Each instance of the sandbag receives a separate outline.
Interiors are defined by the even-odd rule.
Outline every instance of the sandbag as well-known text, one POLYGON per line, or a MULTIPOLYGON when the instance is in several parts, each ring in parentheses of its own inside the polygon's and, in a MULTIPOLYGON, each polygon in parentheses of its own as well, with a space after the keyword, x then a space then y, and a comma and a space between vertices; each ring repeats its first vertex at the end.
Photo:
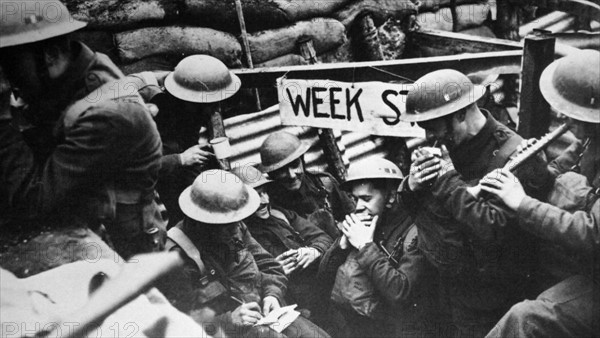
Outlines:
MULTIPOLYGON (((459 30, 482 25, 486 20, 488 16, 490 8, 487 4, 468 4, 455 7, 458 21, 457 24, 459 30)), ((450 8, 441 8, 440 11, 423 13, 417 15, 417 22, 422 29, 434 29, 446 31, 453 31, 453 25, 452 14, 450 8)))
POLYGON ((390 17, 394 17, 397 19, 401 20, 410 15, 413 15, 417 13, 417 6, 410 1, 406 0, 362 0, 353 2, 340 10, 332 14, 332 17, 338 20, 348 27, 353 23, 357 16, 365 14, 370 14, 373 18, 375 25, 378 26, 390 17))
POLYGON ((345 28, 339 21, 328 18, 316 18, 309 21, 301 21, 287 27, 250 34, 248 38, 253 61, 256 63, 261 63, 283 55, 293 53, 298 51, 298 47, 297 43, 300 37, 308 37, 312 38, 314 47, 317 54, 330 50, 342 44, 346 41, 345 28))
MULTIPOLYGON (((234 0, 183 0, 185 9, 181 12, 183 20, 192 25, 214 28, 223 31, 235 33, 240 32, 239 23, 234 0)), ((285 11, 280 8, 277 3, 271 0, 241 0, 247 32, 253 32, 286 26, 293 23, 294 20, 289 19, 285 11)))
POLYGON ((237 39, 231 34, 208 28, 199 27, 166 26, 168 27, 150 27, 116 33, 115 38, 120 57, 123 63, 129 63, 147 57, 155 55, 172 55, 185 56, 193 54, 207 54, 218 58, 229 67, 237 68, 242 66, 240 57, 242 53, 241 46, 237 39))
POLYGON ((97 30, 91 31, 85 30, 81 30, 72 33, 71 38, 82 42, 92 49, 94 51, 103 53, 109 56, 113 62, 118 63, 119 59, 118 58, 117 48, 114 42, 114 37, 112 33, 108 31, 103 31, 97 30))
POLYGON ((273 0, 286 15, 289 21, 297 21, 317 17, 325 17, 329 15, 346 4, 353 0, 338 0, 316 1, 279 0, 273 0))
POLYGON ((178 15, 179 11, 177 1, 145 0, 126 0, 122 1, 108 0, 89 0, 85 1, 77 0, 67 0, 66 4, 74 18, 88 22, 88 27, 97 29, 120 30, 141 27, 152 22, 160 22, 167 19, 174 18, 178 15))
POLYGON ((277 67, 285 66, 304 65, 309 64, 301 55, 295 54, 287 54, 255 65, 256 68, 277 67))
POLYGON ((318 55, 318 59, 323 63, 331 63, 352 62, 355 60, 352 49, 352 40, 347 40, 344 44, 334 49, 320 55, 318 55))
MULTIPOLYGON (((422 0, 418 2, 419 6, 418 7, 419 13, 427 12, 432 11, 436 11, 443 7, 450 7, 452 0, 422 0)), ((486 0, 456 0, 456 6, 460 5, 472 3, 479 3, 481 4, 489 2, 486 0)))
POLYGON ((168 55, 157 55, 148 57, 129 64, 118 65, 124 74, 130 74, 139 73, 145 71, 172 71, 178 63, 183 57, 182 56, 168 55))

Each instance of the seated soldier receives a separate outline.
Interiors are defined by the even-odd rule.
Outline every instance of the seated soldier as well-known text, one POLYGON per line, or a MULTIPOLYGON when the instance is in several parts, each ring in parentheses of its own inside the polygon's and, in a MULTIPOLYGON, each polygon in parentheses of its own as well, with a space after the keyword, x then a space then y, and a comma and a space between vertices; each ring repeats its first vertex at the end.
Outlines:
POLYGON ((408 330, 422 330, 418 327, 426 317, 426 311, 434 308, 437 297, 433 296, 426 298, 420 292, 435 290, 434 286, 428 287, 427 280, 433 280, 434 271, 417 247, 417 230, 408 212, 396 198, 396 190, 403 177, 398 167, 388 160, 380 158, 367 160, 350 166, 347 178, 342 187, 349 190, 356 202, 355 212, 346 215, 342 225, 342 234, 325 254, 321 261, 320 272, 320 281, 330 285, 335 282, 331 298, 339 307, 349 328, 348 335, 356 337, 389 336, 405 336, 408 330), (367 280, 359 281, 353 278, 356 274, 343 276, 340 271, 349 259, 367 280), (341 300, 335 297, 337 293, 353 298, 341 300), (360 285, 352 292, 346 285, 360 285), (365 290, 372 290, 370 296, 365 290))
POLYGON ((227 336, 236 337, 257 336, 284 337, 289 333, 299 337, 329 337, 326 333, 306 319, 300 317, 280 334, 266 326, 254 326, 262 317, 279 308, 283 300, 287 286, 287 279, 281 267, 266 250, 261 247, 251 235, 242 220, 254 213, 260 205, 260 199, 255 190, 245 185, 233 174, 220 170, 208 170, 199 175, 190 187, 186 188, 180 195, 179 202, 185 218, 168 232, 167 248, 181 252, 186 260, 183 276, 171 276, 163 289, 166 295, 179 310, 189 313, 200 324, 217 324, 227 336))
POLYGON ((284 131, 279 131, 268 136, 260 147, 261 164, 258 168, 275 181, 268 188, 269 195, 275 202, 274 204, 293 211, 314 222, 332 238, 338 237, 340 233, 334 221, 342 221, 345 214, 352 212, 354 205, 352 201, 344 192, 340 191, 338 182, 329 174, 324 172, 312 173, 305 170, 306 165, 303 156, 308 150, 310 146, 304 142, 300 141, 296 136, 284 131))
POLYGON ((282 265, 284 272, 288 277, 289 281, 286 301, 291 304, 297 303, 301 307, 311 310, 311 320, 319 324, 324 323, 322 319, 326 316, 323 299, 324 294, 322 285, 316 279, 321 255, 331 246, 333 240, 313 223, 293 212, 279 207, 271 207, 269 195, 266 191, 266 185, 272 181, 264 177, 263 173, 251 166, 235 167, 232 172, 242 179, 244 183, 254 188, 259 194, 261 203, 259 209, 252 215, 244 220, 253 237, 282 265))

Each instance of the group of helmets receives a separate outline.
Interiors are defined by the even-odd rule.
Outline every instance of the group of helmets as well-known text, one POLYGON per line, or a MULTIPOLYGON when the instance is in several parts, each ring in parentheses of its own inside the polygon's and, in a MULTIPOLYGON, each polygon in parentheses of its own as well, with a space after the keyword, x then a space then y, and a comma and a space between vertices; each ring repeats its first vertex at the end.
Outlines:
MULTIPOLYGON (((281 168, 304 155, 310 146, 294 135, 284 131, 279 131, 269 136, 263 143, 260 150, 261 161, 260 170, 252 166, 240 166, 233 168, 230 172, 216 169, 203 172, 195 180, 193 184, 182 192, 179 199, 179 203, 182 210, 191 219, 201 222, 209 220, 211 224, 223 224, 237 222, 253 214, 259 208, 260 200, 258 193, 253 189, 272 182, 264 174, 281 168)), ((382 179, 400 182, 403 178, 401 171, 394 163, 382 158, 364 160, 351 165, 348 171, 348 175, 342 186, 346 188, 355 182, 366 180, 382 179)))
MULTIPOLYGON (((218 224, 238 221, 250 215, 258 208, 260 199, 252 186, 256 187, 269 182, 261 172, 253 168, 247 167, 241 178, 232 173, 215 169, 202 173, 181 195, 179 200, 182 211, 191 218, 200 221, 209 219, 213 223, 218 224), (256 177, 256 181, 247 180, 248 175, 256 177)), ((600 51, 582 50, 555 61, 544 70, 540 79, 540 88, 544 97, 554 109, 574 119, 592 123, 600 123, 600 51)), ((86 26, 87 23, 73 19, 67 9, 60 1, 50 0, 45 2, 29 1, 4 2, 0 9, 0 49, 37 42, 70 33, 86 26)), ((485 94, 485 88, 480 85, 475 85, 462 73, 449 69, 432 72, 422 77, 414 83, 415 89, 409 92, 406 103, 406 112, 400 119, 407 122, 421 122, 449 115, 474 103, 485 94)), ((193 55, 182 60, 165 80, 165 88, 170 94, 184 101, 199 103, 210 103, 224 100, 232 96, 239 90, 241 82, 219 59, 206 55, 193 55)), ((308 144, 299 140, 296 136, 285 132, 271 134, 266 140, 260 150, 261 161, 260 170, 267 173, 281 168, 304 155, 309 148, 308 144)), ((366 179, 379 179, 402 180, 402 174, 396 165, 384 159, 377 159, 357 163, 350 166, 345 184, 366 179)))
MULTIPOLYGON (((84 27, 88 24, 75 19, 70 15, 68 10, 60 1, 54 0, 46 1, 19 1, 3 2, 0 8, 0 48, 5 48, 37 42, 68 34, 84 27)), ((234 95, 241 88, 241 80, 233 73, 218 59, 208 55, 193 55, 183 58, 165 80, 165 89, 171 94, 177 98, 185 101, 197 103, 209 103, 222 101, 234 95)))
MULTIPOLYGON (((554 61, 543 71, 539 83, 541 93, 553 109, 567 116, 580 121, 592 123, 600 123, 600 52, 595 50, 581 50, 554 61)), ((472 83, 467 76, 455 70, 449 69, 445 69, 432 72, 420 78, 413 84, 414 90, 409 91, 406 100, 406 113, 401 115, 400 120, 407 122, 421 122, 436 119, 456 112, 476 102, 485 94, 485 87, 472 83)))

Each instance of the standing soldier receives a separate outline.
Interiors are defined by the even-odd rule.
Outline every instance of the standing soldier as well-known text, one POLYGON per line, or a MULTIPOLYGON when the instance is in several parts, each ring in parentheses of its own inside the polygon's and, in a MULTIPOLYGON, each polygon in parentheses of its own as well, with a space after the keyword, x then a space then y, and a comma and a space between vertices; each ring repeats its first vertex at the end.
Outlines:
POLYGON ((16 1, 2 3, 0 19, 0 61, 13 88, 29 105, 30 116, 52 126, 52 145, 43 151, 44 156, 34 158, 35 146, 26 144, 21 134, 10 125, 11 116, 5 112, 0 118, 0 174, 2 185, 0 202, 3 216, 11 217, 17 225, 25 218, 34 217, 36 224, 51 226, 66 226, 87 227, 96 231, 107 230, 110 240, 119 254, 127 258, 135 253, 153 250, 160 239, 153 237, 163 225, 153 197, 161 153, 161 142, 155 125, 140 96, 119 80, 123 78, 121 71, 103 54, 95 53, 82 43, 71 40, 67 34, 83 27, 85 23, 73 19, 64 5, 58 1, 16 1))
POLYGON ((134 84, 145 101, 156 105, 159 109, 155 119, 163 144, 163 153, 157 186, 157 190, 168 211, 170 227, 184 218, 178 204, 178 196, 203 170, 220 168, 219 164, 207 144, 199 145, 199 130, 210 125, 212 113, 219 110, 219 105, 224 101, 229 99, 240 90, 241 80, 227 68, 220 60, 208 55, 193 55, 182 59, 172 72, 145 72, 129 75, 128 80, 134 84))
MULTIPOLYGON (((481 86, 473 85, 466 76, 455 70, 445 69, 429 73, 415 82, 415 90, 409 92, 406 104, 407 112, 400 118, 407 122, 415 122, 427 131, 427 138, 439 140, 450 152, 444 151, 441 159, 424 150, 415 150, 410 176, 402 183, 401 196, 415 214, 415 221, 419 231, 419 247, 432 264, 437 267, 441 280, 440 295, 461 335, 480 336, 485 334, 511 305, 536 291, 535 276, 537 250, 534 238, 509 225, 517 222, 514 213, 510 212, 497 200, 473 197, 472 186, 488 172, 505 164, 522 139, 507 127, 499 123, 485 110, 480 110, 475 102, 485 93, 481 86)), ((527 192, 541 197, 549 179, 544 161, 536 157, 522 165, 517 174, 526 184, 527 192)))
POLYGON ((492 172, 481 181, 482 189, 499 197, 509 208, 517 213, 520 228, 554 245, 549 252, 554 274, 552 282, 556 284, 542 293, 534 300, 527 300, 517 304, 503 317, 487 337, 596 337, 600 332, 598 313, 600 306, 600 230, 599 226, 600 218, 600 55, 599 51, 585 50, 567 56, 550 64, 544 71, 540 79, 540 88, 544 97, 555 110, 566 117, 572 132, 579 139, 549 166, 550 171, 557 176, 547 204, 529 196, 513 174, 505 170, 492 172))
POLYGON ((336 221, 342 221, 345 215, 354 210, 354 203, 345 193, 339 189, 339 184, 330 174, 323 172, 315 173, 307 172, 303 156, 308 150, 310 146, 300 140, 296 136, 284 131, 279 131, 268 136, 260 147, 261 165, 259 169, 275 181, 268 188, 268 192, 274 203, 286 209, 294 211, 300 215, 314 222, 332 238, 337 238, 340 233, 336 225, 336 221))

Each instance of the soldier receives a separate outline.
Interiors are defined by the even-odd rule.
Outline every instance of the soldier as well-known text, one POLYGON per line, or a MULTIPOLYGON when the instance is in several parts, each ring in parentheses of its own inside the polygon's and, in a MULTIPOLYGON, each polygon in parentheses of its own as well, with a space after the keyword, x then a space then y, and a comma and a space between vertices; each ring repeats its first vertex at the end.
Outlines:
POLYGON ((334 293, 339 292, 340 296, 332 298, 339 303, 341 298, 352 294, 353 299, 344 299, 344 303, 349 302, 354 307, 339 306, 349 330, 347 334, 357 337, 384 336, 405 336, 408 330, 418 329, 420 323, 424 321, 428 310, 435 308, 425 302, 438 300, 430 295, 431 275, 435 272, 417 247, 417 230, 409 213, 396 197, 396 190, 403 177, 398 167, 388 160, 378 158, 363 161, 350 166, 347 179, 343 182, 342 187, 350 192, 356 202, 356 208, 353 213, 346 215, 342 225, 343 235, 337 239, 322 259, 319 278, 326 284, 331 285, 335 279, 334 293), (345 278, 338 270, 342 264, 347 264, 350 259, 366 280, 358 280, 355 274, 345 278), (348 290, 346 285, 360 285, 353 290, 348 290), (370 297, 366 297, 365 290, 371 290, 370 297))
POLYGON ((276 204, 286 209, 294 211, 300 215, 314 222, 332 238, 337 238, 340 233, 334 221, 342 221, 344 216, 354 210, 354 203, 346 194, 340 190, 338 182, 329 174, 324 172, 312 173, 306 170, 303 156, 308 150, 310 146, 306 143, 299 140, 296 136, 284 131, 279 131, 268 136, 260 147, 261 164, 258 168, 269 175, 274 181, 268 188, 269 195, 276 204))
POLYGON ((553 263, 554 277, 551 282, 556 284, 542 293, 534 300, 527 300, 513 306, 487 337, 532 337, 545 336, 568 337, 597 337, 600 331, 597 312, 600 307, 600 290, 598 277, 600 273, 600 231, 599 227, 600 213, 600 55, 598 51, 584 50, 555 61, 544 70, 540 79, 540 89, 545 99, 560 115, 565 116, 571 130, 578 139, 561 155, 549 165, 551 173, 557 175, 554 187, 546 203, 527 195, 518 179, 511 173, 505 170, 492 172, 481 181, 481 189, 501 198, 505 205, 518 214, 520 228, 554 245, 548 252, 553 263))
POLYGON ((199 141, 199 132, 201 128, 209 126, 212 113, 219 110, 219 104, 235 95, 239 91, 241 84, 240 79, 227 68, 220 60, 208 55, 192 55, 181 60, 172 72, 145 72, 129 75, 128 79, 134 84, 145 101, 156 105, 158 109, 155 119, 163 144, 163 153, 157 186, 157 190, 168 211, 170 227, 176 224, 184 217, 178 205, 178 195, 195 180, 201 171, 220 167, 206 140, 199 141))
MULTIPOLYGON (((427 137, 441 142, 445 146, 442 158, 435 156, 428 151, 415 150, 410 176, 401 185, 402 199, 415 214, 415 221, 419 231, 419 247, 431 263, 437 267, 441 281, 440 295, 461 335, 483 336, 511 305, 536 291, 535 273, 537 268, 535 239, 509 225, 517 222, 514 213, 510 212, 497 200, 486 198, 476 198, 472 186, 492 169, 503 166, 522 139, 507 127, 499 123, 487 111, 477 107, 476 102, 484 93, 484 88, 472 84, 466 76, 455 70, 444 69, 430 73, 416 81, 414 90, 409 92, 406 103, 407 112, 400 118, 407 122, 415 122, 426 130, 427 137)), ((550 180, 543 160, 536 157, 522 165, 517 174, 526 184, 527 192, 541 197, 550 180)))
POLYGON ((135 253, 153 250, 160 239, 148 233, 159 233, 163 223, 153 198, 161 153, 161 142, 155 125, 141 97, 118 81, 124 74, 103 54, 95 53, 82 43, 70 40, 68 33, 84 27, 85 23, 73 19, 64 5, 57 1, 16 1, 2 3, 0 42, 1 53, 0 62, 16 92, 27 102, 34 123, 39 122, 51 127, 51 141, 42 152, 35 146, 26 144, 21 134, 10 125, 11 115, 4 111, 0 119, 0 176, 2 180, 1 205, 3 217, 11 217, 15 224, 23 224, 24 220, 33 217, 37 224, 52 226, 81 226, 100 231, 105 227, 117 252, 126 258, 135 253))
POLYGON ((264 176, 259 170, 251 166, 238 166, 231 171, 243 180, 243 182, 256 190, 259 194, 261 201, 259 209, 252 215, 244 220, 253 237, 281 264, 285 273, 289 280, 286 301, 291 304, 296 303, 301 307, 311 311, 311 319, 323 327, 323 320, 326 316, 324 298, 326 294, 322 284, 316 279, 321 255, 332 245, 332 239, 313 223, 293 212, 279 207, 272 207, 266 187, 271 181, 264 176))
POLYGON ((216 323, 229 335, 236 337, 243 336, 268 336, 285 337, 285 333, 294 333, 299 337, 328 337, 328 335, 309 321, 300 317, 279 336, 266 326, 254 326, 260 318, 279 308, 283 301, 288 281, 279 263, 253 238, 242 220, 254 213, 259 208, 260 198, 255 190, 243 184, 239 178, 231 173, 218 169, 202 172, 191 186, 182 192, 179 199, 180 206, 185 215, 184 219, 168 232, 167 248, 181 252, 186 260, 184 276, 178 276, 170 283, 166 294, 179 309, 190 314, 201 324, 216 323))

